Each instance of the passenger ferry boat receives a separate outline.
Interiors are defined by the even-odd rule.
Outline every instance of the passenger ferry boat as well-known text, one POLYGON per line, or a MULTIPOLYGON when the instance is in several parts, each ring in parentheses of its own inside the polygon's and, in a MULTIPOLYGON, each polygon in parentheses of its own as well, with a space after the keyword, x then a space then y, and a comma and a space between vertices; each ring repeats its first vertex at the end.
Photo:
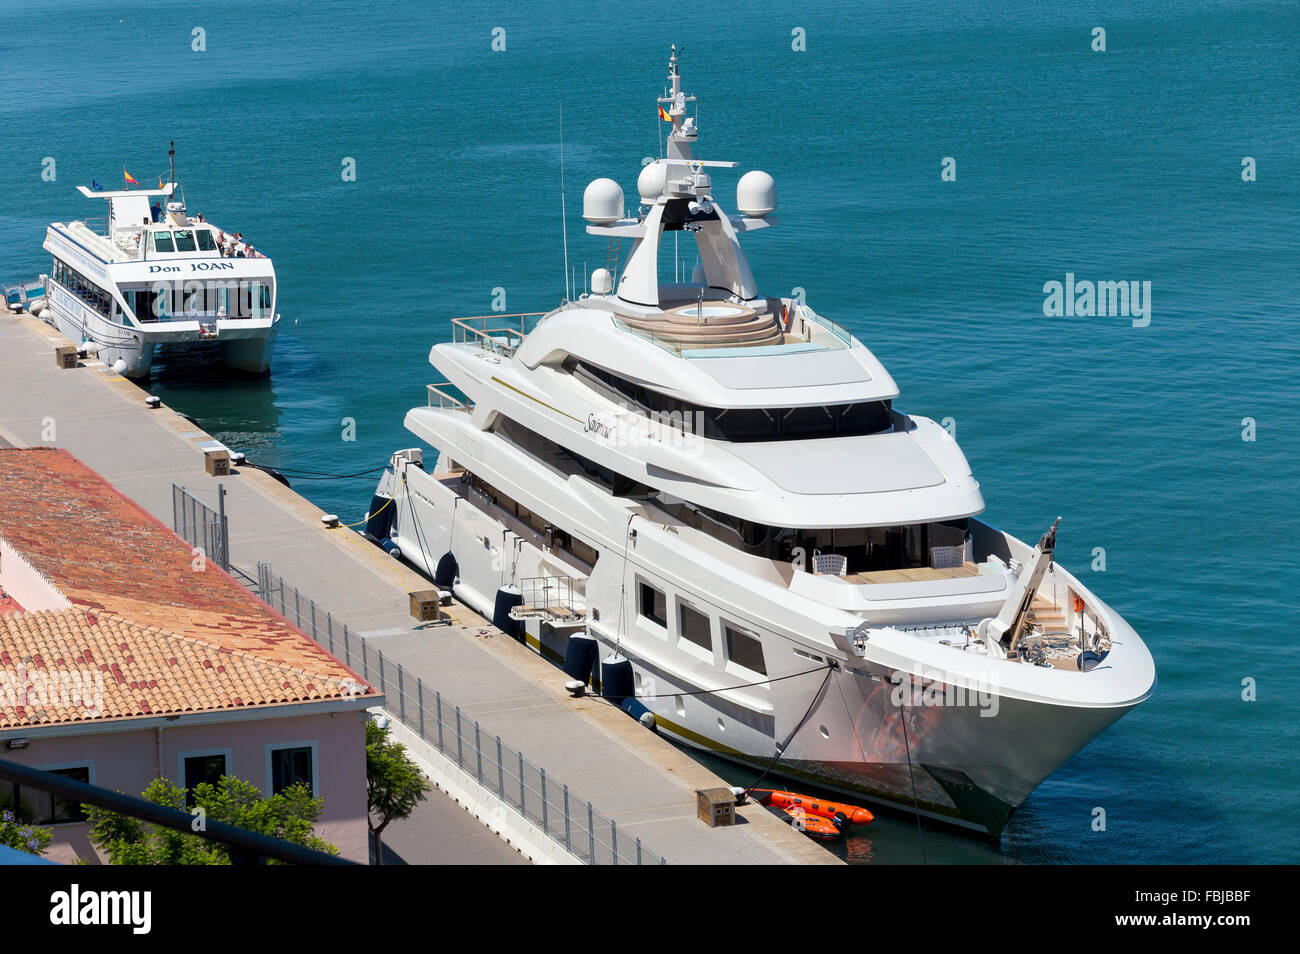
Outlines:
POLYGON ((435 469, 417 446, 393 453, 371 505, 366 532, 578 678, 620 682, 613 694, 671 739, 777 774, 995 835, 1035 787, 1102 731, 1152 694, 1157 681, 1152 655, 1133 629, 1089 587, 1054 561, 1056 523, 1032 546, 981 520, 983 495, 960 448, 938 423, 900 410, 894 379, 861 341, 798 299, 760 294, 738 237, 777 224, 775 182, 757 170, 738 179, 736 213, 726 214, 716 197, 710 170, 736 165, 693 158, 698 133, 673 52, 660 114, 672 122, 665 155, 641 169, 638 214, 625 216, 622 190, 611 179, 594 180, 583 195, 587 232, 610 242, 609 266, 592 273, 591 290, 545 314, 454 319, 452 342, 434 345, 429 360, 444 377, 404 419, 408 430, 441 453, 435 469), (695 240, 699 261, 689 282, 662 282, 665 237, 695 240), (634 243, 620 274, 619 242, 634 243))
POLYGON ((107 201, 107 216, 99 230, 86 220, 51 223, 43 246, 52 256, 51 273, 41 277, 47 293, 40 316, 85 349, 96 350, 100 358, 119 372, 133 378, 148 376, 158 347, 212 350, 221 362, 232 369, 258 374, 268 371, 277 326, 275 273, 271 260, 236 235, 228 234, 199 215, 190 216, 175 181, 153 189, 95 190, 79 185, 82 196, 107 201))

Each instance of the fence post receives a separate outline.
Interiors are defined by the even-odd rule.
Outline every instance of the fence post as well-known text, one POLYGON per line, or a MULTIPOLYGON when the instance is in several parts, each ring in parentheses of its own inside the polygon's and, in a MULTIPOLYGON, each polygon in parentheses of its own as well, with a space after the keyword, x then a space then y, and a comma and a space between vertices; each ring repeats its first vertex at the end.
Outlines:
POLYGON ((589 839, 589 858, 588 863, 592 865, 596 865, 593 807, 589 800, 588 805, 587 819, 589 839))
POLYGON ((482 785, 483 778, 482 763, 479 722, 476 720, 474 724, 476 759, 476 773, 477 781, 482 785))
POLYGON ((380 690, 385 693, 387 692, 384 671, 384 659, 382 650, 377 650, 378 656, 378 669, 380 690))
POLYGON ((539 768, 540 778, 542 809, 541 818, 542 816, 543 832, 549 836, 548 817, 548 807, 546 789, 546 774, 544 768, 539 768))
POLYGON ((569 807, 569 791, 566 783, 563 787, 563 802, 564 820, 565 842, 566 853, 571 850, 571 829, 569 807))
POLYGON ((417 701, 419 717, 419 732, 421 739, 425 738, 425 715, 423 703, 423 692, 422 677, 417 677, 417 701))
POLYGON ((642 847, 641 840, 638 836, 636 840, 636 863, 639 867, 642 863, 642 847))
POLYGON ((504 780, 502 756, 502 745, 501 738, 498 734, 496 737, 496 747, 498 770, 498 794, 504 801, 504 780))
POLYGON ((521 751, 518 753, 519 773, 520 795, 520 812, 527 818, 526 805, 526 795, 524 777, 524 758, 521 751))
POLYGON ((349 631, 348 626, 344 624, 343 632, 344 648, 344 663, 350 666, 352 665, 350 658, 349 631))
POLYGON ((319 644, 320 642, 317 632, 316 621, 316 609, 314 599, 309 599, 310 627, 310 633, 313 639, 319 644))
POLYGON ((455 709, 455 719, 457 750, 457 765, 463 768, 463 746, 461 726, 461 711, 459 705, 455 709))
POLYGON ((294 591, 295 617, 296 624, 300 630, 302 626, 300 608, 300 594, 297 588, 295 586, 294 591))
POLYGON ((443 724, 442 715, 442 703, 439 691, 435 691, 436 713, 436 717, 438 733, 438 745, 439 751, 445 753, 443 724))
POLYGON ((331 653, 334 653, 334 648, 332 628, 332 613, 327 610, 327 636, 331 653))
POLYGON ((406 721, 405 708, 404 683, 404 669, 399 663, 397 668, 398 682, 399 708, 399 718, 405 725, 406 721))
POLYGON ((611 834, 613 863, 616 867, 618 863, 617 835, 616 822, 612 819, 610 820, 611 828, 611 834))
POLYGON ((225 495, 224 484, 218 483, 218 524, 217 531, 219 535, 219 543, 221 554, 220 564, 223 570, 229 571, 230 567, 229 552, 229 540, 225 504, 225 495))

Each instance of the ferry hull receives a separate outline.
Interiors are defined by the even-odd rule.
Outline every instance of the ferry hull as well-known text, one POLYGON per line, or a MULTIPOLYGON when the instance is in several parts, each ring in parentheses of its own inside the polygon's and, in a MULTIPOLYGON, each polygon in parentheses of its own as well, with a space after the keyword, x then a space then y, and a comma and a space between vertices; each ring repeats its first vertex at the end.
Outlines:
POLYGON ((125 376, 135 379, 147 377, 150 373, 159 347, 195 349, 211 347, 212 357, 227 367, 238 372, 257 375, 269 372, 272 350, 279 323, 263 319, 223 320, 216 339, 205 339, 195 321, 156 324, 144 329, 118 324, 89 309, 63 289, 54 287, 41 316, 74 342, 92 341, 97 345, 99 359, 125 376))

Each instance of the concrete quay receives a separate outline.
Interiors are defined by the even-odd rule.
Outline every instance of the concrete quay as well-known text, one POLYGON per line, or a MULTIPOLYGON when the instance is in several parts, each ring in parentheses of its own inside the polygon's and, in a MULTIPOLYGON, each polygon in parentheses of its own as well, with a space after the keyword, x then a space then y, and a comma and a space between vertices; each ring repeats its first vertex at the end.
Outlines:
MULTIPOLYGON (((451 606, 452 626, 416 630, 408 611, 410 591, 431 586, 421 574, 391 559, 350 529, 324 529, 318 507, 258 469, 237 468, 220 480, 205 474, 203 450, 220 444, 171 408, 148 409, 144 390, 92 358, 66 370, 55 366, 55 347, 71 343, 54 329, 28 315, 0 315, 0 440, 16 446, 52 445, 67 449, 170 527, 173 482, 215 506, 218 481, 225 486, 232 564, 250 573, 260 561, 391 660, 507 743, 616 823, 621 837, 640 838, 648 850, 674 864, 839 864, 839 860, 759 805, 742 807, 735 827, 710 829, 696 818, 696 789, 726 785, 718 776, 602 699, 572 699, 563 689, 564 674, 463 605, 451 606)), ((455 809, 448 799, 389 829, 385 843, 399 856, 415 862, 500 863, 503 845, 467 812, 455 809)))

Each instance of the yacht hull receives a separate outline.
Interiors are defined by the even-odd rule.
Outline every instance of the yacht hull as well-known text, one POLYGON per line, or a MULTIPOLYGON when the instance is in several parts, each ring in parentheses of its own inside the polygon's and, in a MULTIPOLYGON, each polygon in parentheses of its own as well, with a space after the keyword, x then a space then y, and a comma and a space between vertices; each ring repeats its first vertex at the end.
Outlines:
MULTIPOLYGON (((768 658, 785 667, 771 683, 758 674, 708 673, 703 667, 667 663, 658 639, 645 633, 634 604, 637 570, 633 564, 622 583, 607 580, 602 587, 615 600, 622 588, 624 606, 611 606, 586 628, 601 645, 601 658, 616 650, 632 662, 637 699, 654 714, 658 731, 676 741, 761 770, 774 763, 773 773, 859 799, 888 804, 973 831, 997 837, 1015 808, 1047 777, 1137 703, 1099 706, 1052 705, 989 692, 953 701, 941 682, 904 695, 895 683, 907 670, 875 665, 860 673, 805 651, 824 635, 810 618, 804 632, 764 640, 768 658), (804 657, 790 670, 791 650, 804 657)), ((459 573, 453 592, 462 601, 491 619, 498 587, 529 577, 578 576, 581 572, 541 539, 452 476, 434 477, 412 465, 401 480, 385 478, 396 502, 391 536, 409 559, 432 576, 444 552, 454 555, 459 573)), ((523 641, 556 664, 563 660, 570 632, 530 620, 523 641)), ((707 606, 707 592, 687 592, 682 581, 705 576, 684 551, 673 588, 699 606, 707 606)), ((754 593, 749 609, 758 617, 776 617, 779 610, 754 593)), ((585 581, 591 600, 602 585, 595 573, 585 581)))

